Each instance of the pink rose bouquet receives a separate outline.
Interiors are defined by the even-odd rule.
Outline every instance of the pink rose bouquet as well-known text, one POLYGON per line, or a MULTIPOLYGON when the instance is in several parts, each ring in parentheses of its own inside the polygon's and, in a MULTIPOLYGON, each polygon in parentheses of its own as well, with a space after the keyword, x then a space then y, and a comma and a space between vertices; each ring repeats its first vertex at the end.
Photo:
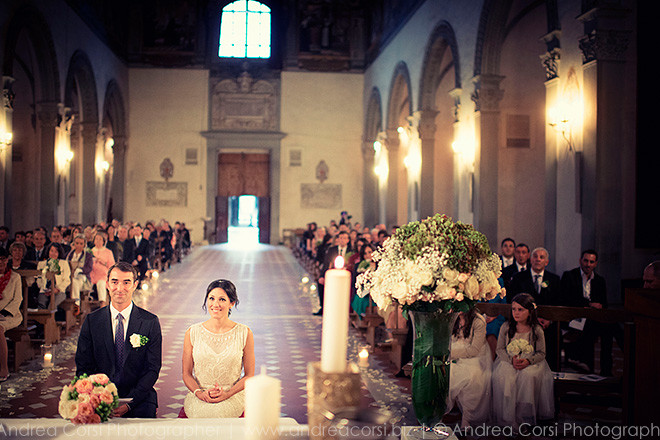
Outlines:
POLYGON ((64 385, 61 395, 58 409, 61 416, 65 419, 71 420, 74 424, 84 424, 99 423, 107 421, 112 412, 118 405, 118 393, 116 387, 105 374, 96 374, 89 376, 85 374, 74 378, 69 385, 64 385))

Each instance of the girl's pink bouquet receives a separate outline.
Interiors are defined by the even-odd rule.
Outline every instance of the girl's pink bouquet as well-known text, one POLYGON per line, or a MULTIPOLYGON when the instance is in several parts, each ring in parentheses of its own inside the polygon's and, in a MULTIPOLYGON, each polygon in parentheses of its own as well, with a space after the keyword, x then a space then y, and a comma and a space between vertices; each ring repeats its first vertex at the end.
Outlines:
POLYGON ((118 407, 118 393, 116 387, 105 374, 96 374, 89 376, 85 374, 74 378, 69 385, 64 386, 60 397, 59 408, 59 414, 65 419, 67 419, 76 424, 82 424, 99 423, 107 421, 114 409, 118 407))

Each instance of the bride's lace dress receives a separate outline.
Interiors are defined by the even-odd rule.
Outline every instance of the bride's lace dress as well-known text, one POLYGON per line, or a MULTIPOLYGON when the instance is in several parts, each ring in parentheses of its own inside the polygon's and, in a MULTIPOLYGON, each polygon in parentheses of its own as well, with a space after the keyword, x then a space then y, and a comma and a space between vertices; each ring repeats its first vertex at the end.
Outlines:
MULTIPOLYGON (((217 384, 227 391, 241 378, 243 353, 248 333, 248 327, 238 323, 230 330, 221 334, 214 333, 205 328, 201 323, 190 326, 190 337, 193 348, 193 373, 202 388, 210 388, 217 384)), ((238 417, 244 412, 244 390, 237 393, 226 400, 216 403, 207 403, 195 397, 193 393, 189 392, 184 401, 184 408, 187 418, 217 418, 238 417)))

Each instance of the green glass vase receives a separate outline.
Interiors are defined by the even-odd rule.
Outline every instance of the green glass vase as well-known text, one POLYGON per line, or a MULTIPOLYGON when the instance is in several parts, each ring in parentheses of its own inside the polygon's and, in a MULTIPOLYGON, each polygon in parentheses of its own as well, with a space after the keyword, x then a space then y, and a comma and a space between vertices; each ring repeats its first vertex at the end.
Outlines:
POLYGON ((408 310, 412 321, 414 338, 412 368, 412 398, 415 414, 422 427, 432 429, 440 422, 446 411, 450 374, 450 348, 452 331, 458 312, 446 311, 439 309, 432 312, 408 310))

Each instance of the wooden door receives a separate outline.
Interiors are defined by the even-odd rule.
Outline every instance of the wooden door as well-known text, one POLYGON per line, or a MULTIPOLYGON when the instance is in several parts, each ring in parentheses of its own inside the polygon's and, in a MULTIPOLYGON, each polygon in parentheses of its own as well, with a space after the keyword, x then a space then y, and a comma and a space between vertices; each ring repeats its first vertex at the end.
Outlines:
POLYGON ((248 154, 244 153, 219 153, 218 158, 218 190, 216 200, 216 243, 222 243, 227 241, 228 214, 228 198, 233 196, 254 195, 259 199, 259 243, 270 243, 270 192, 269 175, 270 163, 269 154, 265 153, 248 154), (268 199, 267 203, 261 199, 268 199))

